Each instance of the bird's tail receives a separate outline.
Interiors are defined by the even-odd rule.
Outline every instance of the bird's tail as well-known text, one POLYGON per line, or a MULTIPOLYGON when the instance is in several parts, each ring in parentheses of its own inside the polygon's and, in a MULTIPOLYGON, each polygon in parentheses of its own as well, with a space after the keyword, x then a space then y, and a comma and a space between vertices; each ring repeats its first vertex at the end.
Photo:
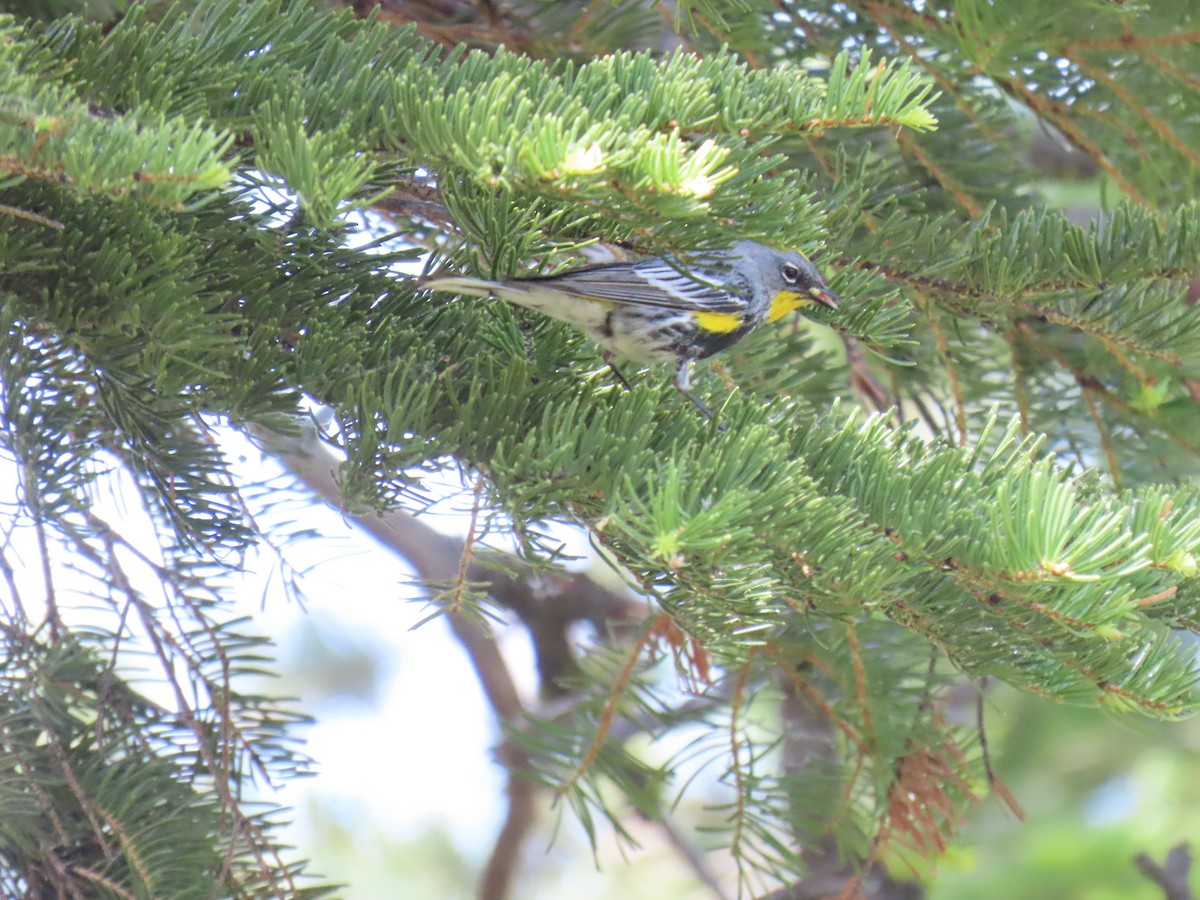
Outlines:
POLYGON ((487 297, 503 296, 503 284, 466 276, 434 276, 422 280, 420 285, 422 289, 487 297))
MULTIPOLYGON (((487 281, 483 278, 474 278, 464 275, 435 275, 421 281, 421 290, 442 290, 450 294, 470 294, 503 300, 507 300, 512 304, 541 312, 547 312, 547 295, 518 282, 487 281)), ((550 305, 550 314, 554 314, 554 306, 550 305)))

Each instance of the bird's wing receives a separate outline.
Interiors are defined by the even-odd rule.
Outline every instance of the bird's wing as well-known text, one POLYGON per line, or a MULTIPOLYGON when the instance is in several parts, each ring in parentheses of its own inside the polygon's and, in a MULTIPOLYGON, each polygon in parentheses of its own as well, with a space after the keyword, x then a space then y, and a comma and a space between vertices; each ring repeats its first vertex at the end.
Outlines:
POLYGON ((747 302, 719 286, 718 280, 724 280, 724 273, 694 267, 690 274, 677 265, 662 259, 651 259, 635 263, 613 263, 571 270, 557 275, 521 280, 522 283, 537 283, 582 298, 643 305, 678 311, 742 314, 747 302))

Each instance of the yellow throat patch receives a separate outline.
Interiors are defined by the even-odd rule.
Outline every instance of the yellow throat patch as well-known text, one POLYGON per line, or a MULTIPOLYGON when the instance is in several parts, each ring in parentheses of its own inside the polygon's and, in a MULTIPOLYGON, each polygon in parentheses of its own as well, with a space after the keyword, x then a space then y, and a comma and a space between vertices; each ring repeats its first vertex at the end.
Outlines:
POLYGON ((777 293, 772 299, 769 312, 767 317, 769 322, 774 322, 781 318, 785 315, 807 305, 811 305, 812 301, 803 295, 792 291, 783 290, 777 293))

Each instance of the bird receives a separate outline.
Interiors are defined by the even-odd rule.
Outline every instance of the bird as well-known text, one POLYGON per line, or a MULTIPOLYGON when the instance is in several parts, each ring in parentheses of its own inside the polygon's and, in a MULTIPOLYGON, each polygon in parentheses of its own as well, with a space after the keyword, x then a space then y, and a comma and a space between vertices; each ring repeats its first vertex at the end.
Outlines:
POLYGON ((555 274, 495 281, 460 275, 433 275, 422 278, 421 289, 502 299, 572 325, 596 343, 614 374, 629 389, 630 384, 615 363, 618 358, 647 364, 673 364, 675 388, 711 420, 715 412, 691 390, 691 368, 695 361, 727 349, 762 324, 815 305, 836 311, 839 300, 813 263, 796 251, 781 251, 754 241, 742 240, 730 248, 693 253, 684 260, 671 255, 583 266, 555 274))

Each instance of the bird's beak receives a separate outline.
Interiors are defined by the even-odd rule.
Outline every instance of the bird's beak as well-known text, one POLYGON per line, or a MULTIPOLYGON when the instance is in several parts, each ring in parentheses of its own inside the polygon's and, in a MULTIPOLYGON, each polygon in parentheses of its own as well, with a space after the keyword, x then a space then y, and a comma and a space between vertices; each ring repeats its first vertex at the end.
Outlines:
POLYGON ((809 294, 813 299, 817 303, 826 307, 831 310, 837 310, 839 305, 840 297, 829 289, 824 287, 814 287, 809 289, 809 294))

